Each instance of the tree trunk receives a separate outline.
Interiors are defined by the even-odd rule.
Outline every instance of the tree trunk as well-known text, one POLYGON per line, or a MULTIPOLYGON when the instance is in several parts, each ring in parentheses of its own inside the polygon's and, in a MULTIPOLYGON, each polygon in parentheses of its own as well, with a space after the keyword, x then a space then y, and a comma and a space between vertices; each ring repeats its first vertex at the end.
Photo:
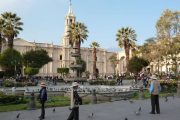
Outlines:
POLYGON ((167 61, 167 57, 165 57, 165 64, 166 70, 166 74, 168 74, 167 61))
POLYGON ((159 68, 160 70, 159 60, 158 58, 158 76, 159 74, 159 70, 160 72, 159 68))
POLYGON ((96 52, 96 48, 93 48, 93 60, 94 58, 93 63, 93 76, 96 77, 97 77, 96 64, 97 59, 96 52))
POLYGON ((79 55, 80 53, 80 47, 81 45, 80 40, 77 44, 78 50, 79 55))
POLYGON ((114 75, 116 75, 115 65, 114 68, 114 75))
POLYGON ((0 33, 0 54, 2 51, 2 35, 0 33))
POLYGON ((129 47, 127 46, 125 46, 125 50, 126 60, 126 69, 128 73, 127 65, 128 67, 129 61, 129 47))
POLYGON ((9 37, 8 42, 8 46, 9 48, 13 48, 13 45, 14 35, 13 35, 9 37))

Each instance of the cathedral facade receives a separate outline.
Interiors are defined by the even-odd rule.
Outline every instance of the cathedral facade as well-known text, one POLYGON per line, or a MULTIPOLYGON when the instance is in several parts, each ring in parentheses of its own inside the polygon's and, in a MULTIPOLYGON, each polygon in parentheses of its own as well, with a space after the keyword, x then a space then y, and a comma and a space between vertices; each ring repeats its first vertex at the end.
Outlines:
MULTIPOLYGON (((72 10, 71 6, 70 4, 68 12, 65 18, 65 27, 64 34, 61 45, 53 45, 53 42, 52 44, 44 43, 29 42, 25 40, 19 38, 14 41, 14 48, 20 52, 22 54, 30 50, 34 49, 43 49, 47 51, 49 55, 53 60, 54 61, 50 62, 42 67, 39 72, 39 75, 44 76, 52 76, 59 75, 57 72, 57 68, 65 68, 63 67, 69 68, 70 64, 74 62, 75 61, 73 57, 71 57, 71 53, 74 52, 73 48, 71 47, 69 43, 69 39, 67 36, 69 27, 71 24, 76 22, 76 18, 72 10)), ((114 53, 115 52, 109 52, 105 49, 99 48, 97 48, 97 60, 96 65, 100 75, 109 75, 114 73, 113 68, 109 59, 114 53)), ((93 49, 91 48, 85 48, 81 47, 81 57, 86 63, 86 71, 88 71, 91 75, 93 72, 93 49)), ((69 72, 72 73, 72 71, 69 72)))

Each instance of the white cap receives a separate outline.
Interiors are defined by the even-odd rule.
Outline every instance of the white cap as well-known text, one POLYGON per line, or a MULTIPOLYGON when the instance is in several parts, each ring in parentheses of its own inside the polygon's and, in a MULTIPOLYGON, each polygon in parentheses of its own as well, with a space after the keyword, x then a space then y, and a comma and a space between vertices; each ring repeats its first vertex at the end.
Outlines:
POLYGON ((157 80, 156 75, 152 75, 151 78, 153 80, 157 80))
POLYGON ((76 82, 73 82, 71 87, 79 86, 80 85, 76 82))

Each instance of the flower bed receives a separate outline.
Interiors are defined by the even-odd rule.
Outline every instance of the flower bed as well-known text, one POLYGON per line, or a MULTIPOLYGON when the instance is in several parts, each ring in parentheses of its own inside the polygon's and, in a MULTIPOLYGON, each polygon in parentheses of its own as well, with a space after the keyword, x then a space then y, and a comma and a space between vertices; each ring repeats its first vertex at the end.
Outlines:
MULTIPOLYGON (((162 88, 162 92, 163 91, 176 92, 178 81, 174 80, 157 80, 159 81, 162 88)), ((149 83, 151 82, 150 80, 149 83)))
POLYGON ((177 81, 173 80, 158 80, 160 81, 160 85, 161 85, 163 91, 176 92, 177 88, 177 81))

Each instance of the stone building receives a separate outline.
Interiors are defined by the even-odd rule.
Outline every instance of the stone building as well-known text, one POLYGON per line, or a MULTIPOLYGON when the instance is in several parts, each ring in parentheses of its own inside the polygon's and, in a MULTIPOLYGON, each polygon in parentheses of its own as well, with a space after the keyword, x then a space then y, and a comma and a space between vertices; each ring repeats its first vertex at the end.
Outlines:
MULTIPOLYGON (((69 43, 69 39, 67 36, 67 32, 69 28, 69 27, 72 23, 76 22, 76 17, 73 13, 71 5, 70 4, 68 12, 65 18, 65 26, 64 35, 62 41, 62 45, 55 45, 47 43, 43 43, 29 42, 20 38, 16 39, 14 42, 14 48, 23 54, 24 53, 32 49, 45 49, 48 53, 51 58, 52 56, 53 61, 43 66, 40 70, 39 75, 48 75, 52 76, 54 75, 58 75, 57 70, 57 68, 61 68, 65 67, 69 68, 70 64, 75 60, 73 59, 75 58, 71 57, 71 52, 73 52, 73 50, 69 43)), ((99 70, 99 74, 102 75, 106 75, 113 74, 113 70, 110 60, 109 62, 109 57, 114 54, 113 52, 109 52, 105 49, 99 48, 97 50, 97 69, 99 70)), ((86 71, 89 71, 92 75, 93 71, 93 55, 92 48, 81 48, 81 56, 84 61, 86 61, 86 71)))

